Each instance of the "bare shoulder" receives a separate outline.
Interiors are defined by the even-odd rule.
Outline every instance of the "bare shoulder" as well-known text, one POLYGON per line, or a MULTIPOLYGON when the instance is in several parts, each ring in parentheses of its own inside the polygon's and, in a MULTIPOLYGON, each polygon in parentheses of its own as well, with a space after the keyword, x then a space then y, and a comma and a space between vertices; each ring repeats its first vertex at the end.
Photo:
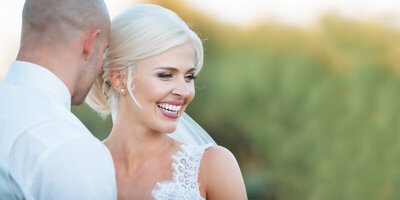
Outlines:
POLYGON ((235 157, 227 148, 220 146, 212 146, 205 150, 200 166, 199 179, 203 184, 203 189, 206 193, 207 199, 247 199, 246 194, 244 183, 240 169, 235 157))
POLYGON ((215 145, 210 147, 205 150, 202 160, 202 164, 206 165, 208 169, 208 167, 217 168, 229 165, 237 165, 237 162, 235 157, 234 156, 227 148, 220 146, 215 145))
MULTIPOLYGON (((211 146, 205 150, 200 166, 200 170, 203 174, 207 177, 213 177, 218 176, 215 178, 223 178, 232 174, 240 174, 241 175, 239 166, 234 156, 227 148, 220 146, 211 146)), ((206 179, 208 183, 214 180, 214 177, 210 180, 206 179)))

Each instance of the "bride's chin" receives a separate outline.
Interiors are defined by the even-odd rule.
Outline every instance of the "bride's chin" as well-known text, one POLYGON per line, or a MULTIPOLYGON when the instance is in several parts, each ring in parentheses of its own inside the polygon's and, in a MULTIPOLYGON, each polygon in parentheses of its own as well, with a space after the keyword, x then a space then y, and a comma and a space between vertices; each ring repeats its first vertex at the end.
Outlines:
POLYGON ((161 124, 160 122, 159 131, 160 132, 167 134, 173 133, 177 128, 177 123, 175 124, 161 124))
POLYGON ((158 120, 154 121, 150 124, 147 124, 151 127, 149 127, 157 132, 162 133, 169 134, 173 132, 177 129, 178 121, 173 121, 175 122, 162 120, 156 119, 158 120))
POLYGON ((177 126, 175 125, 176 126, 169 127, 165 129, 165 133, 169 134, 174 132, 176 130, 177 126))
POLYGON ((157 118, 156 121, 158 122, 155 122, 158 126, 159 131, 168 134, 173 132, 177 129, 179 118, 180 120, 180 116, 179 115, 178 119, 170 120, 172 119, 167 118, 160 113, 160 118, 157 118))

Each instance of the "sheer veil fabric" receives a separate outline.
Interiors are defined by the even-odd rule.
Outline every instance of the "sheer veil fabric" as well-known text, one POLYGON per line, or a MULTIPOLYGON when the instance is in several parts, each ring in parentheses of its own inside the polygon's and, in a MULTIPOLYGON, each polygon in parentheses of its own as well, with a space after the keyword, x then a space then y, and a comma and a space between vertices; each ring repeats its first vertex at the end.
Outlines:
POLYGON ((177 128, 173 133, 167 135, 174 139, 186 144, 199 145, 211 144, 216 145, 216 143, 208 133, 199 125, 187 114, 185 113, 184 112, 179 120, 177 128))

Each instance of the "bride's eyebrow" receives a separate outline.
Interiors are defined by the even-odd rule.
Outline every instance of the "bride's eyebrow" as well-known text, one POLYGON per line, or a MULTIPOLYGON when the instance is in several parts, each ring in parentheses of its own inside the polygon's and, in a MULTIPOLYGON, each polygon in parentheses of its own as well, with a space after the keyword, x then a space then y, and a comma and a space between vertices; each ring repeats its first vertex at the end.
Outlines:
POLYGON ((186 73, 196 72, 194 71, 197 70, 193 67, 189 69, 186 73))
POLYGON ((167 66, 165 67, 158 67, 153 70, 153 71, 156 70, 160 69, 167 70, 174 72, 180 71, 178 69, 173 67, 167 66))
MULTIPOLYGON (((172 71, 170 72, 176 72, 180 71, 178 69, 174 67, 167 66, 165 67, 158 67, 153 70, 153 71, 156 70, 160 69, 172 71)), ((196 69, 193 67, 192 67, 185 73, 190 73, 195 71, 196 69)))

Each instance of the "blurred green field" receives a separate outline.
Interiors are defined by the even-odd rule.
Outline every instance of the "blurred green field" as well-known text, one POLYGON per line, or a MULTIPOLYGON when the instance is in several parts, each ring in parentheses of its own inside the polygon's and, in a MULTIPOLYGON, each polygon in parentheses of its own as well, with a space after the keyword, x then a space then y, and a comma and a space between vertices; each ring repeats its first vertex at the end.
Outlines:
MULTIPOLYGON (((218 22, 177 1, 154 1, 177 12, 204 39, 205 51, 205 64, 196 82, 196 97, 186 111, 211 134, 217 143, 230 149, 239 161, 246 184, 249 199, 310 200, 328 200, 347 199, 351 200, 400 199, 400 117, 400 31, 382 22, 349 20, 333 15, 328 15, 322 18, 318 26, 306 28, 297 28, 273 22, 267 22, 247 28, 236 27, 218 22)), ((104 139, 109 134, 112 125, 110 118, 104 121, 85 105, 75 107, 73 111, 99 139, 104 139)))

